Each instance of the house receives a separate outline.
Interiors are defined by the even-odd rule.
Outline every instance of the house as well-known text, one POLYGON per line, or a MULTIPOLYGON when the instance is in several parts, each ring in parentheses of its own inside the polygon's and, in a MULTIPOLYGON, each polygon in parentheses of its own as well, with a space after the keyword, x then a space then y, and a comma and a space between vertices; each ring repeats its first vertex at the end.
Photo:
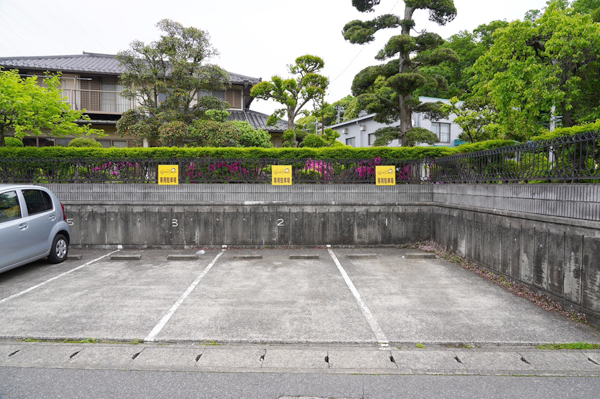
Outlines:
MULTIPOLYGON (((18 69, 21 76, 38 76, 41 83, 45 72, 62 72, 61 83, 63 94, 68 100, 73 110, 86 109, 85 113, 90 117, 92 128, 102 130, 108 135, 97 140, 105 147, 128 147, 133 139, 116 135, 116 124, 123 113, 136 106, 134 102, 119 95, 123 88, 119 83, 119 76, 124 70, 114 55, 84 52, 80 55, 16 57, 0 58, 0 66, 7 70, 18 69)), ((261 81, 261 79, 229 72, 232 86, 225 91, 214 92, 210 94, 227 101, 230 105, 230 120, 248 121, 255 129, 263 129, 269 132, 275 145, 281 144, 283 133, 287 128, 287 123, 283 120, 273 127, 265 125, 269 116, 249 109, 253 99, 250 95, 251 87, 261 81)), ((25 146, 66 146, 71 138, 56 138, 43 136, 31 137, 23 139, 25 146)))
MULTIPOLYGON (((391 126, 399 126, 400 122, 390 125, 384 124, 374 121, 375 114, 369 114, 333 125, 328 127, 338 132, 340 136, 337 140, 347 145, 354 147, 371 147, 376 139, 374 132, 381 128, 391 126)), ((449 119, 442 119, 438 121, 434 121, 424 118, 424 115, 419 113, 413 113, 413 127, 421 127, 431 131, 437 135, 440 141, 434 146, 456 146, 462 143, 458 138, 462 131, 461 127, 454 122, 455 116, 450 114, 449 119)), ((435 102, 439 101, 448 103, 448 100, 428 97, 420 97, 421 102, 435 102)), ((394 140, 387 146, 394 147, 400 147, 399 140, 394 140)))

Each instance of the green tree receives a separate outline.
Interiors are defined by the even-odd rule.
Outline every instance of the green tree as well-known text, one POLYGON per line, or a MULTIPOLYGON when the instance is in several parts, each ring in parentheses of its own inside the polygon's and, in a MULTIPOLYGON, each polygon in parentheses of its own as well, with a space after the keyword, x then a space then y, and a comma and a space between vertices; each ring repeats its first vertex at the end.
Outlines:
POLYGON ((62 97, 60 86, 60 74, 45 77, 43 87, 39 85, 37 77, 21 78, 17 70, 4 71, 0 70, 0 147, 5 147, 5 135, 9 129, 14 130, 14 136, 20 140, 29 135, 40 135, 44 133, 57 136, 92 134, 104 135, 101 130, 90 129, 88 125, 80 125, 77 121, 90 119, 80 111, 72 110, 66 99, 62 97))
POLYGON ((324 97, 326 89, 329 83, 329 79, 319 73, 324 66, 324 62, 320 57, 309 55, 305 55, 297 58, 294 65, 288 65, 288 72, 295 77, 284 79, 279 76, 273 76, 271 80, 261 82, 253 87, 250 94, 255 98, 267 100, 272 99, 285 107, 276 110, 269 118, 267 124, 271 126, 284 117, 287 117, 288 132, 293 132, 292 140, 286 140, 296 146, 296 134, 294 128, 294 122, 299 115, 304 113, 303 109, 310 101, 321 101, 324 97))
POLYGON ((462 132, 458 139, 471 143, 488 140, 496 138, 497 130, 497 125, 495 124, 496 116, 496 112, 486 100, 479 97, 472 96, 468 98, 461 104, 458 98, 454 97, 450 99, 450 103, 444 106, 447 112, 455 115, 454 122, 462 128, 462 132))
POLYGON ((207 92, 223 90, 231 86, 229 73, 216 65, 206 63, 218 53, 211 45, 209 33, 193 27, 185 27, 174 21, 163 19, 156 25, 162 33, 159 40, 148 44, 138 41, 132 42, 129 50, 119 52, 116 57, 125 70, 120 79, 120 83, 126 88, 122 94, 125 98, 134 99, 140 104, 137 109, 126 112, 117 125, 118 134, 129 135, 150 140, 160 140, 160 128, 168 124, 171 129, 178 125, 172 122, 182 122, 184 129, 197 119, 210 119, 205 112, 209 110, 225 110, 229 108, 228 104, 212 96, 202 96, 207 92))
POLYGON ((415 95, 443 98, 451 98, 455 96, 462 97, 470 94, 469 85, 470 80, 473 74, 472 67, 478 59, 490 49, 494 42, 493 34, 496 30, 507 27, 509 22, 496 20, 489 23, 478 26, 473 32, 463 31, 448 38, 442 47, 453 50, 458 55, 458 62, 444 62, 438 65, 430 66, 426 66, 421 69, 430 75, 440 75, 444 77, 448 83, 447 86, 439 85, 434 87, 430 86, 426 86, 416 91, 415 95))
MULTIPOLYGON (((407 134, 412 127, 412 112, 420 112, 432 119, 443 117, 441 103, 421 103, 414 92, 425 87, 446 87, 447 80, 439 74, 431 74, 423 67, 438 65, 447 61, 458 62, 458 57, 452 49, 441 47, 444 41, 439 35, 429 32, 422 32, 416 37, 409 35, 416 25, 412 15, 418 10, 428 10, 431 21, 444 25, 455 18, 456 10, 453 0, 405 0, 404 16, 386 14, 369 21, 353 20, 343 27, 344 38, 352 43, 363 44, 373 41, 375 33, 382 29, 401 27, 401 34, 392 37, 375 58, 382 61, 395 58, 386 64, 368 67, 359 73, 353 81, 352 94, 359 97, 359 102, 367 111, 376 113, 375 120, 381 123, 389 124, 401 120, 397 136, 403 146, 409 145, 407 134)), ((362 12, 371 12, 380 1, 376 0, 353 0, 352 5, 362 12)))
POLYGON ((504 138, 522 141, 540 133, 543 129, 551 124, 553 117, 560 117, 565 128, 581 123, 594 120, 600 117, 600 99, 597 94, 600 90, 599 64, 600 48, 600 24, 594 23, 589 15, 583 15, 561 9, 557 3, 551 3, 541 18, 535 20, 516 21, 498 32, 494 46, 474 64, 473 90, 478 97, 489 99, 497 114, 497 123, 504 138))

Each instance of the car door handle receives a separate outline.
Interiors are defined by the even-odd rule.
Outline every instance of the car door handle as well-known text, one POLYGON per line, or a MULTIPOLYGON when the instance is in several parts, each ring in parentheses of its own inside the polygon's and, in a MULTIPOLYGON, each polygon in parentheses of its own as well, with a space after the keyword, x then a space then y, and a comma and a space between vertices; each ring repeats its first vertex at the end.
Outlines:
POLYGON ((26 230, 28 228, 28 224, 24 223, 23 223, 18 226, 19 230, 26 230))
POLYGON ((56 220, 56 216, 54 215, 53 215, 49 217, 50 222, 51 221, 55 221, 56 220))

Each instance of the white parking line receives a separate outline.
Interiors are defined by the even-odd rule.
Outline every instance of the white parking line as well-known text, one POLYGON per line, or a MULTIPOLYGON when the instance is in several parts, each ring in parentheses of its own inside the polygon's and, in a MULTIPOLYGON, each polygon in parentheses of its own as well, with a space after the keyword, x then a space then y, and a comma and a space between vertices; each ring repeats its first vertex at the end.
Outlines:
POLYGON ((4 303, 8 301, 23 295, 40 287, 46 284, 62 277, 89 265, 120 251, 117 250, 110 253, 88 262, 82 265, 63 273, 48 280, 8 297, 4 299, 0 300, 0 304, 4 303))
POLYGON ((156 337, 175 313, 189 294, 190 294, 204 277, 216 263, 220 256, 222 256, 226 249, 223 249, 202 272, 192 283, 186 290, 179 298, 176 302, 159 322, 153 329, 145 339, 146 342, 154 341, 156 337))
POLYGON ((380 346, 385 347, 389 347, 389 341, 385 334, 380 327, 372 313, 362 298, 360 294, 337 258, 332 249, 328 249, 329 252, 333 260, 350 290, 354 296, 361 310, 373 332, 380 346))

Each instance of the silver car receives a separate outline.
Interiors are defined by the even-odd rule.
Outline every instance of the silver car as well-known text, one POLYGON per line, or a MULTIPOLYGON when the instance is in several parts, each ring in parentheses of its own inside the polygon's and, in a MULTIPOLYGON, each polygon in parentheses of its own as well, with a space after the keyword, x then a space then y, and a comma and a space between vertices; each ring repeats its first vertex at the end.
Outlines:
POLYGON ((49 190, 43 187, 28 185, 0 185, 0 273, 33 261, 46 257, 53 263, 60 263, 67 258, 70 235, 70 229, 67 223, 64 208, 55 195, 49 190))

